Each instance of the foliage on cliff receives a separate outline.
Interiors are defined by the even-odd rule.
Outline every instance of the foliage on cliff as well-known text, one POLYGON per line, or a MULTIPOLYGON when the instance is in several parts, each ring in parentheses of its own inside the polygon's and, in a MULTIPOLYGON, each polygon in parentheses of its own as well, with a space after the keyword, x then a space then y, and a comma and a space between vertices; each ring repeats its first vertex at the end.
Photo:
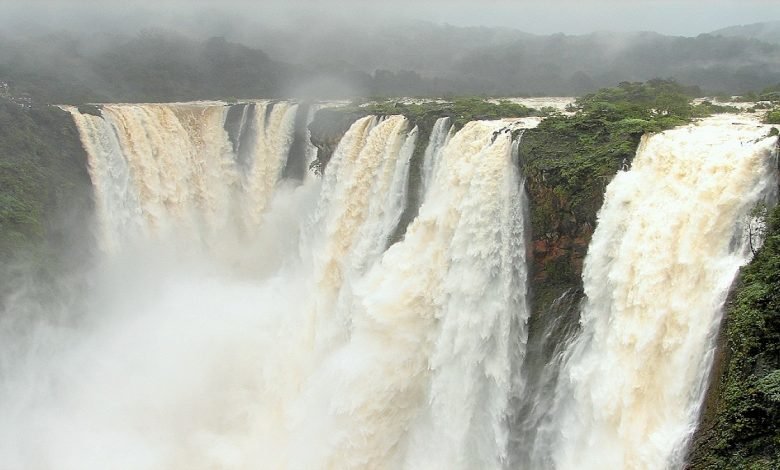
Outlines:
POLYGON ((83 227, 91 207, 91 187, 86 170, 86 157, 80 143, 77 131, 69 115, 60 109, 51 107, 27 108, 0 99, 0 264, 7 268, 14 261, 25 261, 42 269, 54 268, 61 259, 54 254, 66 249, 71 251, 68 255, 78 256, 78 249, 85 246, 84 240, 76 242, 73 227, 79 226, 82 240, 86 232, 83 227))
POLYGON ((488 120, 506 118, 524 117, 538 115, 538 111, 520 104, 504 100, 494 102, 472 97, 456 99, 452 101, 435 101, 415 103, 407 103, 392 101, 393 100, 374 103, 358 108, 367 114, 384 115, 401 114, 405 116, 416 125, 425 124, 432 126, 439 117, 450 117, 456 128, 460 128, 468 122, 476 120, 488 120))
POLYGON ((524 166, 531 203, 532 239, 536 241, 536 273, 543 272, 545 281, 553 284, 578 285, 582 260, 603 199, 604 189, 614 174, 622 168, 627 168, 634 156, 641 137, 648 132, 656 132, 689 122, 693 118, 729 109, 716 107, 709 103, 694 105, 690 99, 700 92, 697 88, 685 87, 671 80, 654 79, 645 83, 624 82, 613 88, 607 88, 579 98, 572 107, 573 115, 553 115, 541 122, 539 126, 524 132, 520 148, 520 158, 524 166))
POLYGON ((764 122, 770 124, 780 124, 780 109, 776 108, 769 111, 767 113, 764 119, 764 122))
POLYGON ((763 88, 760 92, 750 91, 742 95, 734 98, 736 101, 745 102, 775 102, 780 101, 780 83, 763 88))
POLYGON ((727 311, 724 330, 728 343, 725 368, 718 387, 720 391, 714 412, 695 443, 688 469, 738 469, 765 470, 776 469, 780 459, 780 292, 777 287, 780 283, 780 205, 771 212, 766 241, 751 263, 742 270, 740 280, 727 311))
POLYGON ((418 103, 408 103, 396 100, 386 100, 360 104, 354 103, 348 106, 320 109, 310 125, 313 144, 320 150, 317 158, 312 166, 313 171, 321 171, 325 167, 335 146, 352 123, 362 117, 370 115, 384 116, 393 115, 404 115, 410 122, 412 127, 418 126, 418 134, 416 154, 423 151, 436 120, 442 117, 449 117, 457 130, 469 121, 532 116, 540 113, 536 110, 516 103, 505 101, 493 102, 478 98, 462 98, 451 101, 422 101, 418 103))

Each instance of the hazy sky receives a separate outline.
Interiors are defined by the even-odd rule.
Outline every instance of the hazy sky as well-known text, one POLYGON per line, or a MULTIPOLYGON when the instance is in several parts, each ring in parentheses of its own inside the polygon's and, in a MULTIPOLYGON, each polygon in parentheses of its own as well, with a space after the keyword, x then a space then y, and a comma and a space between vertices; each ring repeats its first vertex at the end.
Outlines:
POLYGON ((433 20, 455 24, 472 25, 479 24, 512 27, 534 33, 550 33, 561 32, 575 34, 591 32, 597 30, 627 31, 648 30, 677 35, 695 35, 731 25, 780 20, 780 0, 555 0, 517 1, 501 0, 478 2, 463 2, 456 8, 446 8, 447 2, 418 2, 419 6, 425 3, 424 15, 433 20))
POLYGON ((181 0, 0 0, 5 19, 0 21, 0 28, 8 29, 22 22, 21 17, 30 24, 31 16, 39 24, 67 27, 76 18, 87 19, 83 4, 91 2, 94 16, 108 14, 114 20, 144 21, 148 24, 189 19, 198 9, 211 8, 245 19, 255 17, 259 20, 289 21, 303 11, 318 17, 332 16, 355 22, 401 18, 418 19, 463 26, 502 26, 540 34, 557 33, 579 34, 595 31, 627 31, 648 30, 677 35, 695 35, 731 25, 780 20, 780 0, 487 0, 475 1, 453 0, 286 0, 235 0, 231 1, 181 0))

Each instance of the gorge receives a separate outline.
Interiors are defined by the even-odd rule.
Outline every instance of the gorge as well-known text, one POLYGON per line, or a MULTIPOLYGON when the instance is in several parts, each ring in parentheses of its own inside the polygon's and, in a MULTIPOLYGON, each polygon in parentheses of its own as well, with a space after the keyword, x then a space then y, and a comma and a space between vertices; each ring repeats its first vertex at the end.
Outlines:
POLYGON ((13 468, 172 468, 530 468, 683 468, 700 415, 726 298, 738 272, 758 248, 756 207, 773 207, 777 198, 777 137, 752 114, 724 114, 643 136, 633 161, 612 158, 609 177, 575 193, 555 184, 556 165, 535 160, 540 139, 555 131, 523 117, 469 120, 455 115, 349 114, 339 126, 322 126, 319 110, 335 104, 259 100, 238 103, 108 104, 92 107, 66 107, 83 145, 94 198, 96 253, 87 293, 56 322, 47 317, 4 318, 0 359, 0 456, 13 468))

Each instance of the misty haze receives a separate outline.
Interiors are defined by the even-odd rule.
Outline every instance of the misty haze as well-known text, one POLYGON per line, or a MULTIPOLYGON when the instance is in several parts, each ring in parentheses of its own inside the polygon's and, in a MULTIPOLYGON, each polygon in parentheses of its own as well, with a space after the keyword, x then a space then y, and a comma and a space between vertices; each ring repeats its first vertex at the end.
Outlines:
POLYGON ((780 123, 780 3, 768 0, 418 1, 183 1, 12 0, 0 3, 0 470, 270 469, 777 470, 780 462, 780 230, 778 142, 780 123))

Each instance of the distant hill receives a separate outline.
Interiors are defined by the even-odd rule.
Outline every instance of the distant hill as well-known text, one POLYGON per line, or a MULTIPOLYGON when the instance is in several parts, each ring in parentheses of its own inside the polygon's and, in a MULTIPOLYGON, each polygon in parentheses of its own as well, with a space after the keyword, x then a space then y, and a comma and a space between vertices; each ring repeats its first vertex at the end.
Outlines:
POLYGON ((760 40, 766 42, 780 44, 780 21, 773 21, 771 22, 764 22, 746 25, 742 25, 732 26, 714 31, 710 34, 728 37, 741 37, 760 40))
POLYGON ((283 30, 263 31, 240 42, 221 37, 202 38, 164 30, 145 30, 133 35, 60 32, 27 38, 0 36, 0 81, 9 97, 49 103, 75 103, 109 101, 181 101, 202 99, 275 98, 280 97, 339 98, 359 96, 578 96, 625 81, 638 82, 658 78, 672 78, 710 94, 742 94, 780 84, 780 44, 744 37, 703 34, 694 38, 667 36, 652 32, 533 35, 510 29, 462 28, 418 23, 373 29, 321 29, 291 35, 283 30))

